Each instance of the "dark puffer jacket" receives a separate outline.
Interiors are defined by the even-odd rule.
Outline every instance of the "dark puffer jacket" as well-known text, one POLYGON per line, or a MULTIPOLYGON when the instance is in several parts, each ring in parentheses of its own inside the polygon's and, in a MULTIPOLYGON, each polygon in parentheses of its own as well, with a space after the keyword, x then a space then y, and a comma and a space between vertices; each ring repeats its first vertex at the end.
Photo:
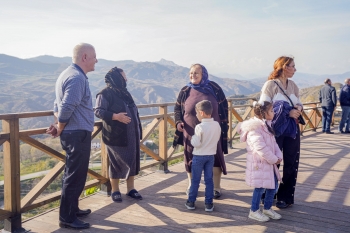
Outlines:
POLYGON ((343 106, 350 106, 350 87, 349 85, 345 85, 341 88, 340 92, 339 101, 340 101, 340 105, 343 106))

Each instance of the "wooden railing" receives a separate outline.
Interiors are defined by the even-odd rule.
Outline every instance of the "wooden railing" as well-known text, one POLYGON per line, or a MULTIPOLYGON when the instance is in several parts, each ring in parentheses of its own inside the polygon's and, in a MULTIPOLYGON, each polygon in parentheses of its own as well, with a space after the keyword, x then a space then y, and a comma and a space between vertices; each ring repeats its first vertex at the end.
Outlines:
MULTIPOLYGON (((30 136, 46 134, 46 128, 38 128, 26 130, 20 130, 19 123, 22 118, 33 118, 47 116, 53 116, 53 111, 43 111, 41 112, 36 112, 9 114, 4 114, 0 115, 3 130, 0 134, 0 145, 3 145, 4 181, 4 209, 0 209, 0 220, 4 220, 4 229, 11 232, 21 228, 21 214, 30 210, 60 199, 61 192, 59 191, 40 197, 43 192, 64 169, 65 163, 65 155, 30 136), (59 161, 44 178, 21 199, 20 192, 20 142, 25 143, 51 156, 59 161)), ((162 103, 158 104, 137 105, 139 109, 144 108, 159 108, 159 114, 140 116, 141 121, 146 121, 150 122, 143 130, 143 137, 140 144, 140 149, 148 155, 153 158, 153 161, 142 165, 141 170, 159 165, 159 169, 165 172, 168 172, 168 162, 183 156, 182 152, 176 152, 174 148, 168 145, 168 130, 175 127, 174 117, 174 112, 168 112, 168 107, 173 107, 175 103, 162 103), (143 144, 157 128, 159 141, 157 154, 143 144)), ((228 141, 232 147, 233 140, 239 139, 236 127, 238 122, 241 122, 253 115, 252 104, 253 99, 249 98, 233 98, 229 100, 229 124, 228 141), (247 104, 236 104, 244 102, 247 104)), ((89 169, 88 174, 94 178, 86 183, 85 189, 100 185, 102 191, 109 193, 111 190, 108 173, 109 162, 103 142, 101 140, 101 174, 89 169)), ((315 130, 318 126, 321 120, 321 114, 316 102, 304 104, 305 111, 303 115, 307 124, 301 127, 302 132, 309 130, 315 130)), ((102 126, 102 122, 96 121, 93 129, 92 138, 95 138, 101 130, 102 126)))

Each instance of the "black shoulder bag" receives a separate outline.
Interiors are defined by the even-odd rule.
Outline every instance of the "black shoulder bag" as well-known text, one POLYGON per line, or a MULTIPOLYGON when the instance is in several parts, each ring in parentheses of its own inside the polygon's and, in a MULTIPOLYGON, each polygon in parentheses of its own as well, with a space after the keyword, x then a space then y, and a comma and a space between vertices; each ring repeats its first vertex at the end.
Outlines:
MULTIPOLYGON (((283 93, 288 99, 293 107, 294 108, 295 108, 293 103, 289 96, 288 96, 284 91, 274 79, 275 84, 280 88, 280 89, 283 93)), ((298 118, 299 123, 303 125, 304 125, 306 124, 304 119, 301 114, 298 118)))

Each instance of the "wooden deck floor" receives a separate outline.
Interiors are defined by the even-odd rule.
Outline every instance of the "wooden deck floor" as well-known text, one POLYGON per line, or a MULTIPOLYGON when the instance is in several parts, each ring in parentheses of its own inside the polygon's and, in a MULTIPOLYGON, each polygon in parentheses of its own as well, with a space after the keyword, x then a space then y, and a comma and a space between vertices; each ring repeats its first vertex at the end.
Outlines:
MULTIPOLYGON (((247 218, 253 189, 244 184, 245 153, 244 144, 234 144, 235 148, 226 157, 228 175, 222 178, 223 196, 214 202, 215 206, 214 212, 208 214, 204 210, 204 185, 200 186, 199 198, 196 204, 196 210, 190 211, 185 208, 186 175, 183 164, 178 164, 170 167, 171 173, 163 174, 155 172, 144 176, 136 180, 136 186, 145 199, 139 201, 135 201, 123 196, 123 203, 113 203, 110 198, 96 194, 80 201, 80 208, 91 208, 93 213, 84 219, 91 223, 92 227, 81 232, 350 232, 350 147, 349 143, 350 135, 335 134, 307 133, 302 139, 302 149, 295 203, 293 207, 284 210, 274 209, 284 217, 280 220, 271 220, 266 223, 259 223, 247 218)), ((30 232, 77 232, 58 228, 58 209, 54 210, 28 220, 23 223, 23 227, 30 232)), ((122 185, 121 189, 124 194, 126 187, 122 185)))

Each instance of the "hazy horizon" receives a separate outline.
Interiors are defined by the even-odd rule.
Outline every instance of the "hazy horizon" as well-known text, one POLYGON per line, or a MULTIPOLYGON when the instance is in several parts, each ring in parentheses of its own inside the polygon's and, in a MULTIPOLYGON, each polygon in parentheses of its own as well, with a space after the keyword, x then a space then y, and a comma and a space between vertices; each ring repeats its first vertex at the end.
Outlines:
POLYGON ((322 0, 318 1, 280 1, 268 0, 236 1, 214 0, 192 1, 177 0, 161 1, 156 0, 104 1, 88 0, 83 2, 76 0, 64 0, 57 2, 39 0, 25 1, 0 0, 1 5, 0 14, 0 29, 2 33, 0 41, 0 53, 22 58, 27 58, 45 55, 60 57, 70 56, 74 45, 81 42, 91 43, 95 46, 98 58, 116 61, 121 60, 147 61, 154 62, 164 58, 187 68, 193 63, 200 63, 206 66, 211 74, 238 74, 245 77, 251 75, 266 76, 271 72, 274 60, 281 55, 294 55, 297 72, 313 74, 340 74, 349 71, 350 61, 348 53, 350 46, 348 40, 350 33, 350 2, 345 0, 333 1, 322 0))

